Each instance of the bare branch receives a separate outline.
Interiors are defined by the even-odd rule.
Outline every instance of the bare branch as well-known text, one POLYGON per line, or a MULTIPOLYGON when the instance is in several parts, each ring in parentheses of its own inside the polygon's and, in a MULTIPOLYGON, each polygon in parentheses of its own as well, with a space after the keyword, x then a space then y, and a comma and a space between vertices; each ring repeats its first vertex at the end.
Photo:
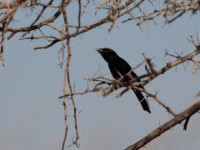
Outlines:
POLYGON ((167 122, 160 126, 156 129, 140 140, 134 144, 126 148, 125 150, 137 150, 143 147, 148 143, 162 134, 167 131, 171 128, 180 123, 184 120, 198 112, 200 109, 200 102, 198 102, 196 103, 184 111, 178 114, 173 118, 167 122))

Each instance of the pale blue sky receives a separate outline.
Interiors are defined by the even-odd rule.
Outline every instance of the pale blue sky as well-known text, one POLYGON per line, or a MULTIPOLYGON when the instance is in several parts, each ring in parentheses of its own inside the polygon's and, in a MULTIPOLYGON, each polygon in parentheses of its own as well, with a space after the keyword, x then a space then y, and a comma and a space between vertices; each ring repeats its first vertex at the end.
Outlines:
MULTIPOLYGON (((46 50, 33 51, 33 46, 46 43, 27 41, 19 41, 17 36, 10 41, 6 41, 4 54, 6 67, 0 69, 0 89, 1 93, 0 106, 0 141, 1 149, 6 150, 60 150, 64 134, 64 124, 62 100, 57 99, 62 95, 63 79, 63 69, 56 67, 58 63, 58 52, 60 44, 46 50)), ((126 24, 116 23, 117 27, 109 34, 107 30, 109 26, 107 25, 98 28, 72 40, 73 45, 72 50, 71 79, 74 84, 77 91, 84 90, 87 86, 87 82, 84 78, 91 76, 101 67, 100 73, 110 75, 107 65, 94 48, 103 47, 108 47, 112 48, 122 57, 128 61, 130 65, 134 67, 143 60, 142 52, 149 57, 153 58, 153 61, 158 69, 168 62, 169 58, 164 58, 165 49, 172 53, 175 51, 186 54, 194 50, 194 47, 188 42, 186 38, 199 32, 200 23, 199 16, 194 16, 186 15, 170 25, 161 26, 157 26, 151 23, 144 24, 142 32, 132 21, 126 24)), ((130 91, 122 97, 118 99, 113 99, 115 95, 113 94, 105 98, 96 93, 75 97, 78 111, 82 111, 78 116, 78 121, 80 137, 80 150, 119 150, 123 149, 137 141, 164 122, 170 119, 168 113, 153 100, 149 101, 152 112, 151 116, 143 111, 141 107, 133 93, 130 91)), ((183 65, 179 66, 177 70, 173 69, 165 74, 159 77, 145 87, 152 92, 160 91, 158 96, 176 112, 180 112, 194 103, 199 100, 195 95, 199 90, 199 74, 192 74, 192 65, 190 64, 185 72, 183 65)), ((199 125, 200 121, 199 117, 196 113, 191 119, 187 131, 182 131, 182 126, 179 125, 151 142, 143 149, 148 150, 169 150, 180 149, 184 150, 193 149, 198 149, 200 145, 199 125)), ((70 144, 73 135, 73 117, 71 113, 69 117, 70 121, 70 128, 68 144, 70 144)), ((137 75, 144 73, 144 68, 142 67, 136 70, 137 75)), ((75 146, 67 149, 77 149, 75 146)))

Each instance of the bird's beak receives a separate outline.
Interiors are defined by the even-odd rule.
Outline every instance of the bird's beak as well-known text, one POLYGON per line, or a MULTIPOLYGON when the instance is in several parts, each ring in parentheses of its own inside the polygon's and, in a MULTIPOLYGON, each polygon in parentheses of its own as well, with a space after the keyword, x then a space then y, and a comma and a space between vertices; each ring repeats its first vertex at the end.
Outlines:
POLYGON ((101 50, 103 49, 98 48, 96 50, 100 53, 104 52, 101 50))

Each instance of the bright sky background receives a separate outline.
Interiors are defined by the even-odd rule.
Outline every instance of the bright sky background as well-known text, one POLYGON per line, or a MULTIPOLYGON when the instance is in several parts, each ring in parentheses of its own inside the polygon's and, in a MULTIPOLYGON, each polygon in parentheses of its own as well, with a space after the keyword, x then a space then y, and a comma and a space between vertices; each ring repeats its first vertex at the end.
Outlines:
MULTIPOLYGON (((64 68, 55 67, 60 63, 58 59, 60 43, 50 49, 34 51, 33 47, 45 43, 18 40, 18 36, 16 36, 11 41, 6 41, 4 54, 6 67, 0 69, 0 91, 1 95, 0 102, 0 146, 2 150, 60 150, 64 134, 64 124, 62 100, 57 99, 62 93, 64 68)), ((133 67, 140 63, 143 59, 142 53, 151 58, 155 64, 157 69, 161 68, 165 63, 169 61, 169 57, 164 58, 165 49, 172 53, 176 52, 186 54, 195 49, 186 39, 191 35, 196 35, 199 30, 200 24, 199 15, 191 17, 189 14, 171 24, 163 26, 158 26, 152 23, 145 24, 142 32, 132 21, 126 24, 116 23, 116 28, 110 33, 106 30, 110 27, 108 25, 100 27, 72 40, 73 45, 72 50, 73 50, 71 66, 71 80, 75 87, 76 91, 84 91, 88 83, 84 78, 92 76, 100 68, 101 74, 105 74, 110 78, 110 74, 107 65, 95 49, 97 48, 108 47, 113 49, 133 67)), ((143 111, 133 92, 130 91, 122 97, 117 99, 112 99, 116 96, 113 94, 105 98, 96 93, 77 97, 75 99, 78 111, 82 111, 78 115, 78 125, 80 136, 80 150, 121 150, 134 143, 171 118, 166 111, 153 100, 149 100, 152 113, 151 115, 143 111)), ((200 99, 195 97, 199 89, 199 74, 192 74, 192 65, 185 63, 186 69, 181 64, 176 70, 175 68, 156 79, 145 87, 152 93, 159 91, 159 98, 172 108, 175 112, 179 113, 200 99)), ((183 150, 194 149, 199 149, 200 145, 200 133, 199 135, 200 118, 198 113, 191 118, 186 132, 181 129, 183 128, 180 124, 151 142, 143 149, 146 150, 170 150, 179 149, 183 150)), ((73 136, 74 127, 72 113, 69 117, 70 120, 69 145, 73 136)), ((145 72, 144 66, 136 70, 136 74, 140 75, 145 72)), ((71 147, 67 149, 78 149, 75 147, 71 147)), ((72 105, 68 105, 70 110, 72 105)))

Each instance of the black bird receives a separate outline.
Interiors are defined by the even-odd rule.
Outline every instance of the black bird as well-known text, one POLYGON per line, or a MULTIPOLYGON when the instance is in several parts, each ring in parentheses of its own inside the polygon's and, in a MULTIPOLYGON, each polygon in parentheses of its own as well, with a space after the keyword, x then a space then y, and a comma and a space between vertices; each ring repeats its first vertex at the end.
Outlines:
MULTIPOLYGON (((125 60, 118 56, 116 52, 109 48, 98 48, 97 50, 108 64, 110 71, 112 75, 115 79, 120 81, 121 82, 125 82, 136 79, 139 83, 140 79, 137 79, 137 77, 137 75, 133 72, 131 67, 125 60)), ((132 89, 137 97, 142 106, 143 109, 148 112, 151 113, 147 100, 146 100, 141 92, 141 91, 138 90, 134 88, 132 88, 132 89)), ((144 87, 143 86, 139 86, 139 87, 144 89, 144 87)))

